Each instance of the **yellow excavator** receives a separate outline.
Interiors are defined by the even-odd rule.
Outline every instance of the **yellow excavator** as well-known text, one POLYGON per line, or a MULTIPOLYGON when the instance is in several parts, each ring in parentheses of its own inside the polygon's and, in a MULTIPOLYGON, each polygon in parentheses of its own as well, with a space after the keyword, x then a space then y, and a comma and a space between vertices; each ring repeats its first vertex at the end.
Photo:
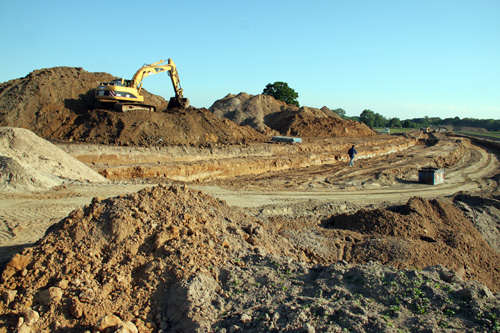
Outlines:
POLYGON ((145 64, 136 72, 131 80, 127 80, 120 78, 108 83, 102 83, 95 89, 95 98, 100 103, 113 104, 114 109, 121 112, 138 110, 155 111, 155 106, 144 104, 144 97, 140 94, 142 87, 142 82, 145 77, 167 71, 171 79, 176 96, 171 98, 168 105, 168 109, 177 108, 186 109, 189 105, 189 100, 183 97, 183 90, 180 85, 179 77, 175 63, 170 59, 166 60, 161 60, 152 64, 145 64))

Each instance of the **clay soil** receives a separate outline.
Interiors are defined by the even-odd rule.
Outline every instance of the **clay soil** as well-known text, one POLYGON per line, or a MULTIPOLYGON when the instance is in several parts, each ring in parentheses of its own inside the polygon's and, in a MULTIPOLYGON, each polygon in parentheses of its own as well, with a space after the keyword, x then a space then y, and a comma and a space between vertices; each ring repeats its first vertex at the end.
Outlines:
MULTIPOLYGON (((357 136, 338 136, 345 128, 327 132, 328 124, 355 126, 335 118, 312 118, 303 111, 292 116, 280 134, 303 133, 303 144, 274 144, 264 132, 215 117, 209 110, 193 108, 177 113, 117 114, 104 110, 81 111, 72 103, 56 107, 68 122, 46 120, 52 131, 39 127, 29 108, 4 96, 31 85, 34 79, 4 83, 0 97, 26 118, 25 125, 40 136, 55 141, 58 147, 110 180, 106 183, 67 183, 48 190, 0 193, 0 256, 4 263, 1 286, 0 321, 3 331, 120 332, 195 331, 235 332, 242 331, 341 332, 453 331, 484 332, 500 330, 500 209, 498 143, 442 134, 414 132, 403 136, 376 134, 356 126, 357 136), (445 169, 445 182, 436 186, 418 183, 418 170, 424 166, 445 169), (346 149, 355 144, 359 153, 353 167, 347 167, 346 149), (151 122, 136 131, 147 117, 151 122)), ((3 111, 3 125, 16 126, 10 112, 3 111)), ((85 71, 70 69, 71 75, 87 76, 85 71)))

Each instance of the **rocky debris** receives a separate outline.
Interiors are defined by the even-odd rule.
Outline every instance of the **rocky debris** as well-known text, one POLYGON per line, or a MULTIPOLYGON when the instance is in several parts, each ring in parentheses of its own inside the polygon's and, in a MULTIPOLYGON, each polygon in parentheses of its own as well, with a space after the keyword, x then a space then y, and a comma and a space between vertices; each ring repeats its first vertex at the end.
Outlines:
POLYGON ((5 329, 23 331, 35 330, 137 332, 170 331, 215 331, 222 332, 283 330, 314 331, 353 329, 360 332, 372 332, 390 328, 415 330, 448 328, 478 332, 492 330, 499 325, 500 298, 491 292, 500 290, 494 278, 498 276, 498 256, 479 256, 478 251, 491 252, 479 234, 467 226, 460 211, 448 203, 414 198, 404 207, 335 215, 320 221, 309 216, 296 220, 272 219, 261 221, 200 192, 181 186, 160 185, 131 194, 108 199, 94 198, 91 204, 75 211, 48 230, 45 237, 13 258, 2 273, 0 319, 5 329), (445 268, 464 264, 463 260, 468 260, 462 271, 445 268), (461 249, 468 249, 464 259, 454 254, 461 249), (442 266, 432 264, 436 257, 442 266), (471 280, 484 281, 485 285, 471 280))
POLYGON ((4 191, 35 191, 44 190, 73 181, 86 182, 107 182, 105 178, 81 162, 66 153, 53 144, 39 137, 31 131, 21 128, 16 128, 4 127, 0 129, 0 189, 4 191))
POLYGON ((236 95, 229 94, 222 99, 215 102, 209 109, 216 117, 229 119, 240 125, 248 125, 260 132, 265 133, 310 137, 362 137, 375 135, 375 132, 364 125, 350 120, 345 120, 340 117, 334 112, 325 106, 320 109, 308 107, 299 107, 279 101, 268 95, 251 95, 244 93, 236 95))
POLYGON ((442 266, 434 266, 419 270, 399 270, 373 262, 353 266, 344 261, 329 265, 306 266, 290 260, 266 256, 245 262, 245 267, 233 267, 222 284, 226 299, 221 307, 225 310, 215 325, 220 332, 243 331, 247 332, 278 331, 309 332, 391 332, 403 331, 420 332, 448 330, 474 332, 494 331, 500 323, 500 298, 478 283, 464 281, 452 271, 442 266))

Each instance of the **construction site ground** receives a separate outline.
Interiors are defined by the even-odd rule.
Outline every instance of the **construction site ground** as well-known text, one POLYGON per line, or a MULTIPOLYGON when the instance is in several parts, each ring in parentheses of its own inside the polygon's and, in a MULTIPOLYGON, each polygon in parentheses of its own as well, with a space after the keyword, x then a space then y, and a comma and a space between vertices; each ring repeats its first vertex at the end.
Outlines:
MULTIPOLYGON (((143 188, 150 188, 157 184, 186 184, 191 188, 222 200, 242 213, 269 223, 269 232, 280 234, 305 252, 298 257, 310 264, 329 264, 339 262, 349 265, 366 263, 366 255, 354 255, 352 246, 362 241, 359 235, 350 233, 336 236, 327 231, 329 220, 335 216, 348 216, 349 225, 355 226, 356 216, 366 214, 377 208, 382 210, 404 205, 411 197, 428 198, 419 215, 434 210, 432 200, 439 198, 450 201, 460 192, 462 205, 475 217, 474 222, 488 243, 494 251, 498 253, 500 246, 498 204, 492 204, 487 218, 481 218, 473 203, 478 198, 498 198, 498 149, 486 148, 461 137, 415 132, 405 136, 380 135, 372 138, 310 139, 301 144, 260 143, 221 147, 182 147, 140 148, 79 144, 59 144, 60 148, 112 180, 104 184, 68 184, 42 192, 0 193, 1 248, 0 257, 4 262, 26 247, 34 245, 46 232, 49 227, 80 207, 96 204, 109 197, 122 198, 143 188), (445 183, 434 185, 418 183, 418 170, 426 165, 445 169, 445 183), (353 167, 348 167, 347 148, 354 144, 359 153, 353 167)), ((164 317, 155 322, 149 315, 119 315, 123 321, 130 320, 141 331, 155 331, 161 326, 187 331, 195 329, 220 331, 218 327, 237 330, 247 319, 267 311, 267 318, 275 312, 258 307, 258 289, 233 297, 234 303, 227 304, 218 311, 230 311, 232 315, 202 313, 196 317, 193 307, 200 302, 193 300, 189 303, 191 321, 167 325, 164 317), (243 311, 244 303, 253 311, 243 311)), ((480 265, 485 265, 494 271, 482 271, 476 266, 462 263, 472 260, 468 257, 435 257, 418 248, 410 250, 415 257, 388 263, 399 269, 440 265, 450 268, 461 278, 478 280, 498 292, 498 254, 480 260, 480 265)), ((308 315, 294 324, 288 318, 276 316, 259 325, 260 330, 281 327, 303 327, 310 331, 311 327, 336 327, 333 332, 347 325, 368 332, 366 318, 361 325, 349 321, 331 326, 330 319, 311 324, 308 315)), ((265 273, 261 264, 246 261, 247 268, 242 271, 233 264, 230 275, 222 280, 229 285, 231 279, 247 279, 265 273)), ((87 313, 87 325, 96 325, 96 320, 108 312, 95 306, 87 313)), ((39 327, 82 327, 78 331, 90 326, 76 326, 52 317, 53 324, 38 322, 39 327)), ((379 274, 386 266, 369 266, 363 274, 379 274)), ((391 319, 399 327, 408 327, 407 318, 391 319)), ((339 271, 349 275, 356 266, 342 266, 339 271)), ((285 302, 287 314, 295 313, 295 306, 285 302)), ((384 262, 384 248, 375 261, 384 262)), ((399 225, 405 234, 413 227, 399 225)), ((429 322, 420 322, 414 327, 426 327, 429 322)), ((274 305, 277 296, 267 296, 274 305)), ((452 208, 445 205, 440 208, 452 212, 452 208)), ((291 270, 297 272, 304 267, 300 265, 291 270)), ((348 313, 349 320, 359 315, 348 313)), ((282 280, 279 274, 272 283, 282 280)), ((306 282, 300 294, 310 285, 306 282)), ((492 327, 489 321, 481 327, 492 327)), ((441 320, 432 324, 440 327, 441 320)), ((194 205, 194 201, 187 201, 187 205, 194 205)), ((191 263, 182 270, 190 270, 191 263)), ((210 283, 205 281, 202 290, 210 283)), ((235 244, 226 245, 232 249, 235 244)))
POLYGON ((35 71, 22 78, 0 84, 0 260, 2 264, 0 291, 0 332, 338 332, 491 332, 500 330, 500 240, 499 143, 447 133, 410 132, 400 135, 381 134, 356 121, 342 119, 327 108, 293 108, 264 95, 230 94, 209 109, 163 110, 167 102, 158 96, 146 95, 159 112, 118 112, 92 108, 93 90, 99 82, 108 81, 112 76, 105 73, 89 73, 80 68, 57 67, 35 71), (419 170, 425 166, 444 169, 444 182, 434 185, 419 183, 419 170), (304 142, 293 144, 270 142, 273 135, 301 137, 304 142), (354 144, 359 154, 350 168, 347 151, 354 144))
MULTIPOLYGON (((243 208, 245 212, 262 217, 273 215, 310 215, 326 204, 332 209, 331 213, 351 211, 359 209, 402 204, 414 196, 429 198, 452 196, 459 192, 477 192, 496 189, 496 183, 492 180, 498 173, 498 155, 471 143, 468 138, 422 133, 417 131, 405 136, 382 135, 374 138, 335 138, 311 139, 301 144, 264 143, 216 148, 177 147, 143 148, 78 144, 62 144, 58 146, 112 180, 105 184, 69 184, 44 192, 0 193, 0 238, 1 242, 0 257, 3 262, 21 247, 32 244, 42 237, 49 226, 79 207, 90 203, 93 197, 108 197, 126 194, 160 183, 187 183, 191 187, 225 201, 231 206, 243 208), (418 169, 427 166, 441 166, 445 171, 445 182, 436 186, 418 183, 418 169), (354 143, 358 153, 353 167, 348 167, 347 150, 354 143)), ((318 211, 321 216, 328 212, 318 211)))

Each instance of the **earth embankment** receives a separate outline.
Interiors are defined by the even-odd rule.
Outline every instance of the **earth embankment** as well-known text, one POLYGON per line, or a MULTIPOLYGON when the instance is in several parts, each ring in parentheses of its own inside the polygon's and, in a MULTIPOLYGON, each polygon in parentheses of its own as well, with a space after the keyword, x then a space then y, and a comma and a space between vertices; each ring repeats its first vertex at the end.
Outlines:
POLYGON ((328 138, 316 139, 310 138, 300 145, 265 143, 254 143, 243 145, 205 148, 191 147, 167 147, 134 149, 125 147, 113 147, 98 145, 93 146, 61 145, 67 152, 85 163, 91 163, 94 168, 107 178, 113 180, 119 180, 139 178, 160 178, 183 181, 203 181, 249 175, 257 175, 286 170, 297 170, 312 166, 325 165, 344 164, 347 158, 346 152, 352 144, 359 143, 359 159, 366 159, 377 156, 381 156, 405 150, 419 143, 420 133, 414 133, 414 136, 379 136, 371 138, 340 138, 336 139, 328 138))

